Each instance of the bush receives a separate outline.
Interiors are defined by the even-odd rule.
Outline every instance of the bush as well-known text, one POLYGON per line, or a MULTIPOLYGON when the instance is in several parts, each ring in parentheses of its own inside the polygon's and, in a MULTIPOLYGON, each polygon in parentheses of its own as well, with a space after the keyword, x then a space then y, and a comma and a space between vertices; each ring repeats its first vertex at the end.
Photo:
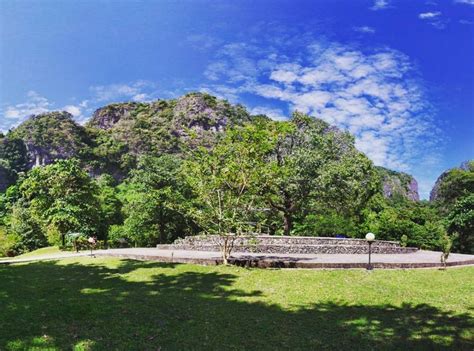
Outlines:
POLYGON ((17 241, 15 245, 15 250, 20 253, 31 251, 43 247, 47 246, 47 241, 40 225, 32 215, 28 208, 22 206, 21 202, 13 207, 10 223, 10 231, 17 241))
POLYGON ((337 235, 344 235, 350 237, 355 237, 357 233, 357 227, 352 220, 336 214, 329 214, 325 215, 307 215, 300 223, 296 223, 292 234, 296 235, 307 236, 334 237, 337 235))
POLYGON ((20 240, 15 236, 7 233, 7 232, 5 227, 0 227, 0 257, 3 256, 11 257, 16 255, 20 252, 17 252, 17 244, 20 240))
POLYGON ((109 227, 108 238, 108 246, 114 248, 118 248, 129 247, 130 245, 130 240, 126 237, 124 229, 122 225, 113 225, 109 227))

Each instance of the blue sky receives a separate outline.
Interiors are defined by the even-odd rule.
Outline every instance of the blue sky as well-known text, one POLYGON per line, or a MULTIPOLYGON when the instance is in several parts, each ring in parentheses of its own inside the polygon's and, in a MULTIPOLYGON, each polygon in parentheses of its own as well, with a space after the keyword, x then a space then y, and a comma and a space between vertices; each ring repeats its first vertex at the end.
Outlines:
POLYGON ((82 123, 99 107, 112 102, 176 97, 189 91, 201 90, 243 104, 253 113, 265 113, 276 119, 286 119, 295 108, 353 132, 357 144, 376 164, 414 174, 419 182, 421 195, 426 198, 437 176, 444 170, 474 157, 474 0, 403 0, 235 1, 49 1, 0 1, 0 129, 5 131, 19 124, 29 115, 64 108, 82 123))

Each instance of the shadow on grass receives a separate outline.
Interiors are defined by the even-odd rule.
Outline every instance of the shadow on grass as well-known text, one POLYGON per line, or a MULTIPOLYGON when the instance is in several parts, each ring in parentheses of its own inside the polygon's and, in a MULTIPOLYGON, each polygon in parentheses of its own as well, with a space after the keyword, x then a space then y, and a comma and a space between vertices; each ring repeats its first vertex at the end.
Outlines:
POLYGON ((319 350, 323 349, 338 350, 447 350, 472 350, 474 345, 465 332, 474 326, 468 314, 452 314, 427 305, 403 305, 399 307, 388 305, 347 305, 335 303, 317 304, 305 309, 290 311, 258 301, 259 291, 245 292, 232 287, 237 276, 213 272, 205 273, 176 270, 177 265, 125 260, 116 268, 109 268, 103 265, 85 265, 77 264, 59 265, 54 262, 44 262, 0 268, 0 350, 48 349, 71 350, 224 350, 319 350), (149 269, 160 273, 150 276, 149 269))

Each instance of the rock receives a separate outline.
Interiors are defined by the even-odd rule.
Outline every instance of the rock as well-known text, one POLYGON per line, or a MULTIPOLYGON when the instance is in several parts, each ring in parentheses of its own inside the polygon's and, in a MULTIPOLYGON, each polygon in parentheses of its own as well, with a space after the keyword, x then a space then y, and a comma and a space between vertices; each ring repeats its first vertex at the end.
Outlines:
POLYGON ((108 130, 114 127, 120 120, 133 118, 131 113, 136 110, 140 105, 140 103, 130 102, 125 103, 119 103, 111 104, 101 108, 97 109, 94 113, 91 119, 88 123, 88 126, 104 130, 108 130))
POLYGON ((430 201, 435 201, 438 199, 439 191, 440 187, 444 180, 447 175, 453 170, 457 169, 466 171, 472 168, 471 167, 470 164, 474 161, 463 161, 459 167, 452 168, 445 171, 438 177, 430 193, 430 201))
POLYGON ((407 173, 394 171, 383 167, 376 167, 382 179, 382 183, 383 193, 384 197, 389 198, 393 198, 399 196, 412 201, 419 201, 418 184, 415 178, 407 173))
POLYGON ((52 112, 36 115, 30 117, 11 132, 8 136, 11 138, 17 138, 23 140, 27 150, 28 164, 29 168, 50 164, 56 159, 65 159, 77 156, 87 148, 89 141, 85 129, 74 121, 71 114, 65 111, 59 112, 52 112))

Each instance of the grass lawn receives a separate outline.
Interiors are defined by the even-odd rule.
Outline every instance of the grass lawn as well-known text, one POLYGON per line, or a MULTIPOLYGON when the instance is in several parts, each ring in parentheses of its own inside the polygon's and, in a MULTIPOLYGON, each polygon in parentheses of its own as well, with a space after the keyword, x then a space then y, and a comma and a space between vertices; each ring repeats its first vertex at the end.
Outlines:
POLYGON ((56 246, 49 246, 51 247, 47 247, 39 249, 20 255, 13 257, 7 258, 10 259, 16 259, 29 258, 38 256, 51 255, 65 252, 61 250, 56 246))
POLYGON ((262 350, 324 350, 473 350, 474 284, 474 267, 447 270, 403 270, 366 272, 361 270, 327 271, 297 270, 262 270, 220 266, 214 267, 86 257, 52 262, 41 262, 0 266, 0 350, 262 350))

